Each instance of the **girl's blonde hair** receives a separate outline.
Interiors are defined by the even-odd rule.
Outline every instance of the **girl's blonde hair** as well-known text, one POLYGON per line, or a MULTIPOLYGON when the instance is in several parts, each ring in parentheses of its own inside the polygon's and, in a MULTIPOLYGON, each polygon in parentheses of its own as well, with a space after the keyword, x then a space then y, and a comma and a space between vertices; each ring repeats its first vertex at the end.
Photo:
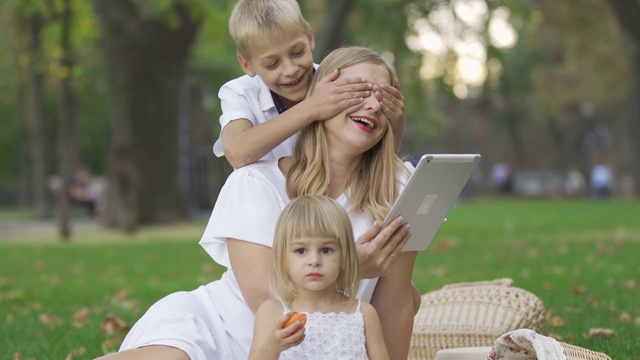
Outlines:
POLYGON ((257 42, 268 41, 275 41, 279 40, 286 34, 298 32, 298 33, 308 35, 311 27, 302 15, 298 2, 295 0, 239 0, 235 5, 229 20, 229 32, 237 47, 239 53, 246 58, 251 58, 251 46, 257 42))
MULTIPOLYGON (((352 204, 351 212, 362 212, 379 221, 385 218, 398 194, 398 188, 396 178, 398 171, 407 171, 395 151, 394 138, 391 126, 389 124, 387 130, 380 142, 364 154, 359 167, 351 176, 347 185, 349 198, 352 204)), ((322 121, 315 121, 301 130, 293 150, 293 164, 287 175, 286 189, 290 198, 310 194, 318 194, 327 195, 330 178, 326 135, 322 121)), ((317 81, 337 69, 341 69, 364 63, 381 65, 389 72, 390 85, 396 80, 396 72, 393 66, 377 53, 367 48, 354 46, 336 49, 325 57, 315 74, 307 96, 312 94, 317 81)))
POLYGON ((270 274, 270 284, 273 295, 290 303, 297 295, 296 287, 291 278, 288 267, 289 245, 293 240, 303 237, 331 237, 336 239, 340 250, 342 267, 335 285, 336 291, 345 296, 345 300, 355 298, 359 286, 360 278, 358 259, 350 220, 346 212, 337 202, 326 196, 314 195, 307 195, 293 200, 285 207, 279 217, 276 227, 272 251, 270 274))

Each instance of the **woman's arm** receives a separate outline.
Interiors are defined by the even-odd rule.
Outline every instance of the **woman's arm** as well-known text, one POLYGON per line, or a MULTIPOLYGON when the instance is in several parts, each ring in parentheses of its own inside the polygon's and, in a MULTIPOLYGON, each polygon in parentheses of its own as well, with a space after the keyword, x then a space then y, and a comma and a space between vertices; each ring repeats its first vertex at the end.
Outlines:
POLYGON ((150 346, 147 346, 121 352, 113 353, 97 358, 96 360, 142 360, 146 359, 151 360, 157 359, 176 360, 190 360, 189 356, 183 351, 174 347, 161 345, 154 345, 150 346))
POLYGON ((370 360, 390 360, 386 345, 384 341, 380 319, 376 311, 370 303, 362 301, 361 306, 361 310, 363 315, 364 321, 367 355, 370 360))
POLYGON ((230 238, 227 240, 228 252, 232 270, 239 285, 245 301, 252 311, 255 314, 262 303, 271 298, 269 287, 269 264, 271 253, 271 248, 261 245, 245 241, 230 238))
POLYGON ((397 255, 389 273, 379 279, 371 299, 371 303, 380 317, 384 338, 388 348, 390 359, 407 359, 413 327, 414 309, 412 297, 411 280, 417 252, 402 252, 397 255))

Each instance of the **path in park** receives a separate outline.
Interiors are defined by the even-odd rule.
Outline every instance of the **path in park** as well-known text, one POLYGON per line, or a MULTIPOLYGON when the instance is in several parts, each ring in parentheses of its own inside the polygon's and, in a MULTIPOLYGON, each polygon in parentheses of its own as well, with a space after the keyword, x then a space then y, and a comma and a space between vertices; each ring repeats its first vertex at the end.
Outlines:
MULTIPOLYGON (((58 229, 58 223, 56 219, 47 219, 43 220, 37 219, 13 219, 9 220, 0 220, 0 241, 9 239, 13 236, 23 234, 46 234, 57 233, 58 229)), ((72 219, 72 229, 88 228, 99 226, 94 220, 88 217, 78 217, 72 219)))

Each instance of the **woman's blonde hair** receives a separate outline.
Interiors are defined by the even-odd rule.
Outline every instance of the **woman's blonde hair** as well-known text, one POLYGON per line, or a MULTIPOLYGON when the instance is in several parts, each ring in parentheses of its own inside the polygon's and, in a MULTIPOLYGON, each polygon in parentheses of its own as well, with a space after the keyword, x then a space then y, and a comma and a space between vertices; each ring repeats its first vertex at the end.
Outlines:
MULTIPOLYGON (((379 221, 385 218, 398 194, 398 188, 396 178, 398 171, 405 169, 395 150, 392 128, 389 124, 387 130, 380 142, 364 154, 359 167, 351 176, 348 183, 348 195, 352 205, 350 212, 362 212, 379 221)), ((318 194, 327 195, 330 178, 326 135, 322 121, 315 121, 301 130, 293 150, 293 164, 287 175, 286 189, 290 198, 310 194, 318 194)), ((371 49, 353 46, 336 49, 325 57, 315 74, 307 96, 312 94, 317 81, 337 69, 341 69, 364 63, 382 65, 389 73, 390 85, 396 80, 396 72, 393 66, 377 53, 371 49)))
POLYGON ((250 49, 256 42, 269 41, 276 41, 281 39, 285 35, 293 32, 308 35, 311 28, 309 24, 302 15, 298 2, 295 0, 239 0, 235 5, 229 20, 229 32, 237 47, 239 53, 246 58, 251 58, 251 53, 250 49))
POLYGON ((284 209, 280 215, 276 226, 272 252, 270 274, 270 284, 273 295, 289 303, 297 296, 297 289, 291 278, 288 267, 289 245, 293 240, 303 237, 330 237, 336 239, 340 251, 342 268, 336 282, 336 291, 345 296, 345 300, 355 298, 359 285, 360 279, 358 259, 350 220, 345 210, 335 201, 328 197, 319 195, 310 195, 297 198, 290 202, 284 209))

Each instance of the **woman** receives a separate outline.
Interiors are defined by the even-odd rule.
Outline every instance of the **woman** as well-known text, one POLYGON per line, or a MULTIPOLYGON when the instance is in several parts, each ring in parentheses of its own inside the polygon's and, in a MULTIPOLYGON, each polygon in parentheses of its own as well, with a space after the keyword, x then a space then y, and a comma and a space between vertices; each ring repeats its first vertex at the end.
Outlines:
MULTIPOLYGON (((291 199, 304 194, 321 194, 331 197, 347 210, 354 229, 362 279, 358 296, 370 302, 379 313, 391 359, 407 358, 414 313, 411 279, 416 253, 400 253, 409 236, 409 227, 399 218, 383 229, 379 226, 398 194, 401 184, 396 178, 406 179, 405 167, 395 153, 393 135, 388 121, 381 111, 379 101, 371 94, 356 111, 342 113, 329 120, 312 123, 300 133, 292 156, 274 160, 261 161, 234 171, 221 191, 202 239, 201 244, 214 260, 228 269, 219 280, 190 292, 172 294, 156 303, 135 325, 124 340, 121 350, 135 349, 112 355, 119 358, 137 358, 174 355, 178 359, 246 359, 251 345, 253 324, 258 307, 270 297, 268 282, 268 267, 275 226, 280 212, 291 199)), ((376 53, 366 48, 351 47, 337 50, 328 55, 318 69, 314 79, 321 79, 337 68, 341 76, 361 76, 375 84, 391 84, 396 71, 376 53)))

